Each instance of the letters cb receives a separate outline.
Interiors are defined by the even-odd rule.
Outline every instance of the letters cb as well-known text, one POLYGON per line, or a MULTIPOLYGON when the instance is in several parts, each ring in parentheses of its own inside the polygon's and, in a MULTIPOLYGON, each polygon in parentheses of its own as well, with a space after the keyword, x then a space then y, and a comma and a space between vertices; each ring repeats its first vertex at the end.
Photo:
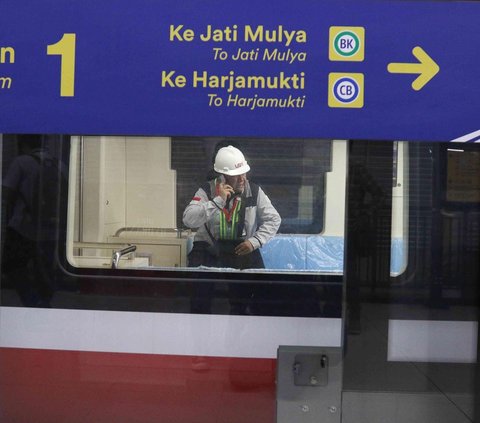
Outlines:
POLYGON ((362 108, 364 104, 364 75, 359 73, 330 73, 329 75, 328 106, 332 108, 362 108))

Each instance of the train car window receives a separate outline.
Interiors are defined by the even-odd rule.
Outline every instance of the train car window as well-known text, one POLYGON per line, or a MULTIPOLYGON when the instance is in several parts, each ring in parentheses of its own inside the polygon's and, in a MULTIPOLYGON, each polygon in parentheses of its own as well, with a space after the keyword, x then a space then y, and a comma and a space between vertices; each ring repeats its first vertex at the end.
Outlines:
POLYGON ((67 257, 73 267, 187 270, 283 272, 343 273, 343 262, 346 164, 346 141, 287 139, 243 139, 144 137, 106 137, 84 136, 72 138, 70 157, 67 257))

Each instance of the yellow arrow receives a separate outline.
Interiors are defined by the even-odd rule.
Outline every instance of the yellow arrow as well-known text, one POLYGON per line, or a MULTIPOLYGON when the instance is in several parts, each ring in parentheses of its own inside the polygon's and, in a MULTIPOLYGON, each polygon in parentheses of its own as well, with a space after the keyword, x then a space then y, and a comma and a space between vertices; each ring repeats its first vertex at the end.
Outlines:
POLYGON ((414 74, 420 74, 412 83, 412 88, 417 91, 421 89, 425 85, 439 72, 440 68, 438 65, 421 47, 417 46, 412 51, 413 55, 418 59, 419 63, 392 63, 388 64, 387 70, 391 73, 414 74))

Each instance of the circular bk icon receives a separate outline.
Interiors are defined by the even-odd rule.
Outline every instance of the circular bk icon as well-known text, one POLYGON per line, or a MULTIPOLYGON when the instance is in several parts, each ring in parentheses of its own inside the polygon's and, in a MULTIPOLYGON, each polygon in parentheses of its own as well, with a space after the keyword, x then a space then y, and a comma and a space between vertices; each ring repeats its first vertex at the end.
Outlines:
POLYGON ((358 37, 354 32, 350 31, 343 31, 338 33, 334 41, 334 47, 336 52, 340 55, 346 57, 350 57, 354 55, 359 51, 360 45, 360 41, 358 37))

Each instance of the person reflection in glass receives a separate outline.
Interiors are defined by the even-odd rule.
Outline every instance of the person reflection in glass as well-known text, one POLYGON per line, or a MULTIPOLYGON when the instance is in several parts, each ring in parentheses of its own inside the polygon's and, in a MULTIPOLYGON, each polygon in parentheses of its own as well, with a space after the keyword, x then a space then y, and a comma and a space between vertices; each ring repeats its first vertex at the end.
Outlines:
POLYGON ((15 288, 19 295, 23 305, 31 307, 50 307, 50 301, 53 295, 53 269, 56 233, 58 222, 58 187, 62 171, 58 160, 53 158, 46 148, 42 147, 42 136, 35 134, 17 136, 21 154, 14 159, 3 181, 2 199, 6 216, 6 231, 2 257, 2 270, 9 286, 15 288))

